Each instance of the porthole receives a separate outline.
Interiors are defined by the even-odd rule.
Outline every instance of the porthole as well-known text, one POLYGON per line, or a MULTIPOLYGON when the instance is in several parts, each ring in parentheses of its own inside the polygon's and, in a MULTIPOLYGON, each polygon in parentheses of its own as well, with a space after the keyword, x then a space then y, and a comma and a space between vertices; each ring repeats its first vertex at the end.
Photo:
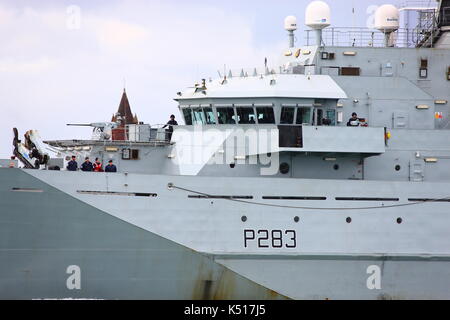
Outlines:
POLYGON ((231 169, 235 168, 235 164, 233 163, 231 163, 230 166, 230 168, 233 168, 231 169))
POLYGON ((400 171, 401 167, 400 165, 396 165, 395 168, 396 171, 400 171))
POLYGON ((299 217, 297 216, 294 217, 294 222, 298 223, 299 221, 299 217))
POLYGON ((246 216, 242 216, 241 219, 242 222, 246 222, 247 221, 247 217, 246 216))
POLYGON ((290 168, 288 163, 281 163, 280 168, 280 172, 283 174, 287 174, 289 172, 290 168))
POLYGON ((401 224, 403 220, 402 219, 401 217, 398 217, 396 221, 397 221, 398 224, 401 224))
POLYGON ((333 168, 334 170, 338 170, 339 169, 339 165, 338 164, 334 164, 333 168))
POLYGON ((351 217, 347 217, 346 220, 347 223, 351 223, 352 221, 351 217))
POLYGON ((270 158, 271 157, 271 153, 267 153, 267 157, 270 158))

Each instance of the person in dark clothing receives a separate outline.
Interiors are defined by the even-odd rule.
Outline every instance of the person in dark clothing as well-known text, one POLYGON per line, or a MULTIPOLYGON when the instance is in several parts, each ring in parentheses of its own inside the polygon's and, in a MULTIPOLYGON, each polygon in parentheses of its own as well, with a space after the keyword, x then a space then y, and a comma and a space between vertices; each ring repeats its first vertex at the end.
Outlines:
POLYGON ((352 116, 347 123, 347 126, 357 126, 361 125, 359 123, 359 118, 358 118, 356 113, 354 112, 353 111, 352 116))
POLYGON ((324 118, 323 120, 322 118, 322 125, 325 126, 330 126, 332 122, 331 119, 324 118))
POLYGON ((105 168, 105 172, 117 172, 117 167, 114 165, 112 160, 109 160, 108 164, 105 168))
POLYGON ((67 167, 66 167, 68 171, 77 171, 78 167, 78 165, 75 159, 77 158, 74 156, 72 156, 72 160, 68 162, 68 163, 67 167))
POLYGON ((168 139, 170 142, 173 131, 173 125, 178 125, 177 121, 175 120, 175 116, 172 114, 170 117, 170 119, 165 126, 162 127, 164 128, 168 126, 169 126, 168 131, 168 139))
POLYGON ((81 170, 84 171, 93 171, 93 164, 90 162, 89 157, 86 157, 85 160, 81 166, 81 170))

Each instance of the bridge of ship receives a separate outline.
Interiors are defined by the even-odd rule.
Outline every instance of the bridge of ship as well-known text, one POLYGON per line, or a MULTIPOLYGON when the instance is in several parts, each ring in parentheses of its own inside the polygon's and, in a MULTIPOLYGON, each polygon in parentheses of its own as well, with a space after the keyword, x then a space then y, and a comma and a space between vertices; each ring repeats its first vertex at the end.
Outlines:
MULTIPOLYGON (((175 128, 173 141, 179 149, 184 142, 187 149, 194 140, 197 147, 208 145, 208 139, 217 139, 224 132, 229 132, 231 136, 246 136, 249 145, 239 154, 251 155, 255 153, 252 143, 271 147, 258 148, 258 153, 287 152, 333 154, 359 154, 363 156, 375 155, 385 152, 385 127, 347 127, 346 123, 352 114, 345 114, 339 99, 348 99, 347 95, 330 75, 304 74, 276 74, 270 73, 258 75, 257 71, 250 76, 244 71, 238 76, 230 75, 221 80, 206 82, 178 93, 177 101, 186 126, 179 126, 175 128), (277 143, 260 141, 265 137, 264 132, 272 132, 274 129, 277 133, 277 143), (201 128, 202 132, 213 131, 201 138, 195 136, 201 128), (217 130, 217 135, 213 134, 217 130)), ((308 48, 315 55, 317 47, 308 48)), ((364 119, 360 119, 360 125, 367 125, 364 119)))

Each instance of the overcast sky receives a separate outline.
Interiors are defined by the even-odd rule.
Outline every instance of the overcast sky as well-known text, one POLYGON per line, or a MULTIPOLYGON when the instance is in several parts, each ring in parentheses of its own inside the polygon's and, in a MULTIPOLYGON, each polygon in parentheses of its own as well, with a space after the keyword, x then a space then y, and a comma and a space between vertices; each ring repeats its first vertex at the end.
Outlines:
MULTIPOLYGON (((55 0, 0 0, 0 107, 2 120, 0 130, 0 158, 8 158, 12 152, 12 127, 18 127, 21 137, 26 130, 37 129, 44 140, 76 138, 90 138, 90 128, 67 127, 65 123, 84 123, 108 121, 117 109, 125 83, 132 111, 138 114, 140 120, 150 124, 165 123, 172 112, 179 118, 177 106, 174 100, 175 94, 202 78, 215 77, 225 64, 230 68, 263 66, 265 56, 273 62, 282 52, 288 41, 282 24, 286 15, 297 15, 299 28, 297 32, 298 44, 303 42, 304 9, 310 1, 302 0, 200 0, 166 0, 162 1, 142 0, 75 1, 55 0)), ((328 0, 332 10, 332 26, 366 26, 373 12, 373 7, 390 1, 368 0, 328 0)), ((398 4, 405 2, 394 0, 389 3, 398 4)))

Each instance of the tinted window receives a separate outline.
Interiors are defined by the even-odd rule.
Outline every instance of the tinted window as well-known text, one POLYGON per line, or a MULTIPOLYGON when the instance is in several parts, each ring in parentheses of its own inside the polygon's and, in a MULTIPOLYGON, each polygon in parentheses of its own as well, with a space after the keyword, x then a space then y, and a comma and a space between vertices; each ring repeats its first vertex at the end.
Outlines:
POLYGON ((311 122, 311 108, 307 107, 301 107, 297 109, 296 124, 310 124, 311 122))
POLYGON ((319 126, 323 125, 323 114, 324 114, 322 109, 316 109, 313 115, 313 124, 319 126))
POLYGON ((208 107, 203 109, 205 114, 206 120, 206 124, 214 124, 216 123, 215 118, 215 116, 212 108, 208 107))
POLYGON ((263 124, 274 124, 275 122, 274 112, 272 107, 263 107, 261 108, 257 108, 257 113, 258 123, 263 124))
POLYGON ((218 123, 221 124, 236 124, 235 120, 234 119, 234 109, 230 107, 228 108, 224 107, 226 108, 217 108, 218 123))
POLYGON ((280 124, 292 124, 294 119, 294 116, 295 108, 283 107, 281 113, 280 124))
POLYGON ((194 108, 193 111, 193 120, 195 124, 205 124, 206 122, 205 116, 202 108, 194 108))
POLYGON ((336 114, 335 110, 326 110, 326 119, 330 120, 329 121, 329 125, 334 126, 336 125, 336 114))
POLYGON ((256 123, 255 119, 255 115, 254 108, 246 107, 237 107, 236 109, 238 117, 238 123, 241 124, 252 124, 256 123))
POLYGON ((187 125, 192 125, 192 110, 188 108, 184 108, 186 109, 183 109, 183 113, 186 126, 187 125))

